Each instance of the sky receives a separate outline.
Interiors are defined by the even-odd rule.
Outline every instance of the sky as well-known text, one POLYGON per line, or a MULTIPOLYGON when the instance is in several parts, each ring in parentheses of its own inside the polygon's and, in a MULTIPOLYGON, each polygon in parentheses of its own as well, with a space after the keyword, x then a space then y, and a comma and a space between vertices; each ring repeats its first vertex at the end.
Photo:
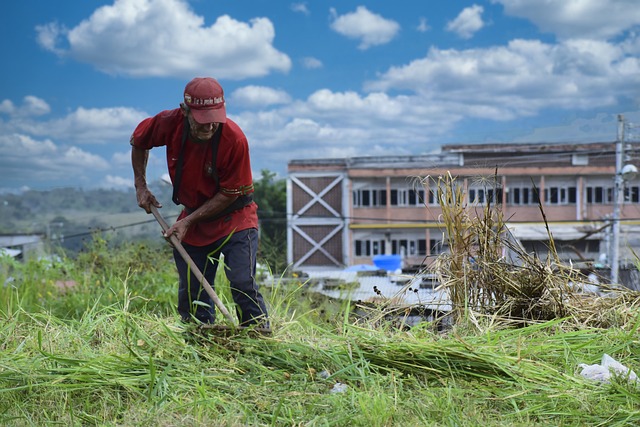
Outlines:
MULTIPOLYGON (((640 95, 640 8, 637 0, 397 0, 284 1, 276 0, 89 0, 77 1, 25 0, 2 3, 0 17, 0 55, 2 59, 0 86, 0 192, 62 188, 133 188, 129 139, 135 127, 142 119, 179 106, 186 83, 195 76, 212 76, 224 87, 228 116, 240 125, 249 140, 254 180, 266 169, 285 178, 288 160, 296 159, 425 154, 437 152, 445 144, 508 143, 611 142, 617 139, 617 121, 620 114, 628 121, 627 140, 640 140, 640 95)), ((167 173, 163 148, 152 149, 146 176, 150 182, 167 173)))

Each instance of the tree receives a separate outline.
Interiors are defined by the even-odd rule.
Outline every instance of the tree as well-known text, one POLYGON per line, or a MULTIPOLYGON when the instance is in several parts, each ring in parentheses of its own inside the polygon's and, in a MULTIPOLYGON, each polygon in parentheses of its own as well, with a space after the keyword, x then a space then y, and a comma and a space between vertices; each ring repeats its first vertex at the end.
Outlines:
POLYGON ((258 206, 258 212, 260 223, 260 255, 274 273, 282 273, 286 267, 286 256, 287 248, 286 229, 287 225, 286 210, 286 179, 276 179, 276 173, 263 169, 259 180, 254 181, 254 198, 258 206))

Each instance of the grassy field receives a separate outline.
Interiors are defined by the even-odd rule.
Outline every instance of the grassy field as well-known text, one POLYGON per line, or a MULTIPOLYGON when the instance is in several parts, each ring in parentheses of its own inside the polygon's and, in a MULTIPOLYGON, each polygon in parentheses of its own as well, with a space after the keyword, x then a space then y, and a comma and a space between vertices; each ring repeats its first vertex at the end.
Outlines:
MULTIPOLYGON (((113 252, 102 240, 73 260, 21 264, 5 258, 0 262, 0 395, 0 424, 12 426, 86 425, 127 426, 426 426, 527 426, 640 425, 640 388, 619 376, 605 384, 581 378, 579 364, 597 364, 605 352, 637 372, 640 368, 639 316, 636 294, 609 303, 608 327, 595 327, 570 316, 512 327, 467 309, 456 324, 440 333, 428 322, 404 331, 376 319, 353 318, 349 305, 323 300, 305 291, 304 283, 278 285, 266 291, 274 334, 264 337, 243 332, 232 336, 202 334, 179 323, 174 312, 176 277, 169 250, 130 245, 113 252)), ((223 284, 216 289, 229 307, 228 290, 223 284)))
MULTIPOLYGON (((581 365, 598 364, 606 353, 636 372, 640 372, 640 294, 623 289, 603 288, 604 296, 575 293, 573 285, 586 279, 556 260, 552 238, 549 259, 542 260, 511 246, 518 263, 505 262, 504 251, 510 244, 500 212, 487 205, 481 216, 471 216, 457 185, 442 176, 436 180, 443 209, 442 219, 450 252, 441 255, 433 266, 453 306, 445 324, 424 322, 408 329, 386 319, 391 306, 383 299, 359 318, 349 303, 330 301, 307 291, 307 286, 288 277, 270 288, 264 287, 273 333, 266 337, 244 331, 228 337, 205 332, 179 323, 175 310, 178 277, 167 245, 127 244, 116 248, 99 238, 72 260, 18 262, 0 257, 0 425, 16 426, 478 426, 640 426, 640 385, 619 374, 606 383, 583 378, 581 365)), ((228 284, 220 273, 215 288, 227 307, 231 307, 228 284)))

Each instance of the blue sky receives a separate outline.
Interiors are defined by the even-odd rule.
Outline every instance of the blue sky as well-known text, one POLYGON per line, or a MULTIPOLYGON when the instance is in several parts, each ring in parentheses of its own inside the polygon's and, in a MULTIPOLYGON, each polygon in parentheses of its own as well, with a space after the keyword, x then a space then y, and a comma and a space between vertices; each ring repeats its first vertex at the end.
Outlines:
MULTIPOLYGON (((70 187, 132 187, 129 135, 141 119, 179 105, 186 82, 196 76, 215 76, 224 86, 229 116, 241 125, 249 140, 255 176, 264 168, 284 176, 289 159, 430 153, 449 143, 552 142, 588 142, 615 141, 618 113, 633 123, 640 123, 640 10, 637 0, 430 0, 370 1, 190 0, 87 0, 79 1, 21 0, 0 5, 0 55, 4 58, 0 86, 0 191, 70 187)), ((163 149, 154 149, 148 165, 148 180, 158 179, 166 171, 163 149)), ((640 130, 630 130, 627 138, 640 140, 640 130)))

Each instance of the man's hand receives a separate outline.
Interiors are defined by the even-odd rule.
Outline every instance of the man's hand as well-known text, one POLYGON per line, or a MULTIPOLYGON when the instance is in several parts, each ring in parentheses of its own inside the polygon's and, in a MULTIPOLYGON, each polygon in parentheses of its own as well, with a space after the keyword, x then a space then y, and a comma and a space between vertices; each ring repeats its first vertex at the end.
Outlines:
POLYGON ((146 186, 140 186, 136 187, 136 196, 139 206, 145 210, 148 214, 151 213, 151 205, 152 205, 158 208, 162 207, 161 203, 159 203, 151 191, 146 186))
POLYGON ((180 241, 182 241, 189 228, 191 224, 187 217, 186 217, 174 223, 164 234, 164 237, 168 240, 173 235, 180 241))

